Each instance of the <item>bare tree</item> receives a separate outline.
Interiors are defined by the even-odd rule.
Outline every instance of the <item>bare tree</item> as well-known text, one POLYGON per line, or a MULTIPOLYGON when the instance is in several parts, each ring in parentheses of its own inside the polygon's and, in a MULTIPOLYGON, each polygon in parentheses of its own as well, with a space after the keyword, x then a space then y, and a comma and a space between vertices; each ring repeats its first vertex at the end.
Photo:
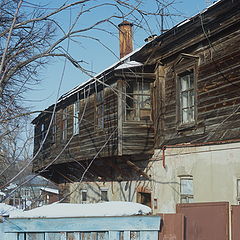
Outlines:
MULTIPOLYGON (((16 143, 21 135, 21 130, 24 125, 21 117, 32 113, 22 105, 22 101, 23 93, 31 88, 40 81, 40 74, 42 69, 53 59, 62 57, 68 61, 75 67, 91 77, 91 71, 84 66, 85 61, 81 56, 77 59, 72 56, 69 50, 69 43, 80 44, 83 39, 94 41, 115 54, 97 35, 96 32, 113 35, 112 28, 117 28, 118 23, 125 19, 135 23, 136 27, 144 29, 148 34, 153 35, 148 23, 150 17, 159 17, 163 13, 162 9, 166 9, 174 3, 174 0, 152 0, 147 2, 139 0, 106 0, 102 1, 96 0, 66 1, 63 5, 52 8, 47 6, 37 5, 24 0, 2 0, 0 4, 0 157, 5 165, 0 175, 5 177, 6 170, 16 162, 22 152, 22 148, 19 149, 16 143), (64 14, 67 10, 70 16, 66 25, 58 16, 64 14), (86 15, 90 20, 87 22, 81 21, 86 15), (154 6, 153 9, 146 9, 146 4, 154 6), (99 17, 93 17, 97 12, 99 17), (110 30, 107 26, 111 26, 110 30)), ((165 11, 166 15, 170 15, 169 12, 165 11)))

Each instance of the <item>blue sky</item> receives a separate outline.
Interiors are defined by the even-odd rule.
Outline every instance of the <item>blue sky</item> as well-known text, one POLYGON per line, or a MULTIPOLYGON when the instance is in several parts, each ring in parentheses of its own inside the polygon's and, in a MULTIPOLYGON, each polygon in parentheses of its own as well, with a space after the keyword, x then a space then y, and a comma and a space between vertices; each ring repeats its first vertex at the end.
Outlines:
MULTIPOLYGON (((60 96, 74 87, 90 78, 83 74, 77 69, 67 62, 64 70, 64 59, 53 59, 40 73, 41 82, 25 95, 25 104, 32 107, 33 110, 43 110, 56 101, 56 98, 60 96), (59 96, 57 95, 60 79, 63 74, 63 80, 60 89, 59 96)), ((96 30, 88 33, 88 36, 97 37, 105 46, 105 47, 98 42, 88 38, 80 37, 78 43, 69 42, 69 51, 73 57, 79 61, 84 61, 83 66, 97 73, 101 71, 118 60, 119 53, 118 30, 113 25, 103 24, 102 28, 107 29, 110 33, 96 30), (106 49, 106 47, 112 50, 106 49)), ((207 0, 181 0, 183 1, 178 1, 172 6, 168 8, 168 12, 181 16, 164 17, 164 28, 170 28, 183 20, 196 14, 208 6, 213 1, 207 0)), ((134 25, 134 49, 144 45, 144 39, 152 33, 159 35, 160 32, 158 24, 159 20, 157 17, 146 17, 145 30, 134 25)), ((78 24, 81 24, 81 27, 97 21, 106 17, 110 14, 114 14, 112 7, 104 7, 84 15, 80 20, 78 24)), ((78 10, 76 8, 71 11, 66 11, 58 15, 57 18, 63 28, 68 28, 78 10)), ((33 3, 46 4, 45 8, 54 8, 59 6, 62 1, 38 0, 33 3)), ((145 9, 152 10, 156 7, 153 3, 153 0, 145 0, 145 9)), ((121 19, 115 20, 115 24, 121 23, 121 19)), ((67 49, 67 41, 63 46, 67 49)), ((24 8, 30 9, 27 4, 24 8)))

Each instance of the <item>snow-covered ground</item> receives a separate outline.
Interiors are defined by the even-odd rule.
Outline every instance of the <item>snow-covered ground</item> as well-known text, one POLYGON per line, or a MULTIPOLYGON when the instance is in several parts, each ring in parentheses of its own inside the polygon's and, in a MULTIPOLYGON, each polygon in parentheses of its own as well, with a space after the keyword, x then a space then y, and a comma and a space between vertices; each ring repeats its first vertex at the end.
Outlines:
POLYGON ((97 216, 95 217, 104 216, 121 216, 142 215, 146 215, 151 213, 151 208, 141 204, 129 202, 124 202, 112 201, 114 202, 109 202, 90 204, 80 204, 58 203, 54 203, 50 205, 47 205, 30 210, 18 213, 14 212, 10 214, 10 218, 47 218, 68 217, 90 217, 97 216))
POLYGON ((10 205, 8 205, 4 203, 0 203, 0 216, 6 216, 11 215, 9 214, 15 212, 17 214, 22 212, 22 211, 10 205))

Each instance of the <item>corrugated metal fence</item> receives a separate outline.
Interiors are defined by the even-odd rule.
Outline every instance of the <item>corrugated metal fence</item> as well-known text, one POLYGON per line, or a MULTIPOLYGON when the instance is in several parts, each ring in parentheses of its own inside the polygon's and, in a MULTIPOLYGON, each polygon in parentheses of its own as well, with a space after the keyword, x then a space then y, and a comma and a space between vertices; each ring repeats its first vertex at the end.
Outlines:
POLYGON ((0 222, 0 239, 3 240, 158 240, 158 236, 160 229, 161 216, 131 216, 129 217, 93 217, 71 218, 47 218, 13 219, 5 218, 1 224, 0 222))

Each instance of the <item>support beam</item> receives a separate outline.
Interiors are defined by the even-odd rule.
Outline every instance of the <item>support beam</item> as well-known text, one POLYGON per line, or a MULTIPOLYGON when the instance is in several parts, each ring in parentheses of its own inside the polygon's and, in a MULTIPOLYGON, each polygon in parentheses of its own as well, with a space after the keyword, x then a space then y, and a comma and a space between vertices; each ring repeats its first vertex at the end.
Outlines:
POLYGON ((129 166, 134 170, 145 177, 146 178, 150 180, 150 177, 135 164, 131 161, 129 160, 126 161, 126 162, 128 166, 129 166))

